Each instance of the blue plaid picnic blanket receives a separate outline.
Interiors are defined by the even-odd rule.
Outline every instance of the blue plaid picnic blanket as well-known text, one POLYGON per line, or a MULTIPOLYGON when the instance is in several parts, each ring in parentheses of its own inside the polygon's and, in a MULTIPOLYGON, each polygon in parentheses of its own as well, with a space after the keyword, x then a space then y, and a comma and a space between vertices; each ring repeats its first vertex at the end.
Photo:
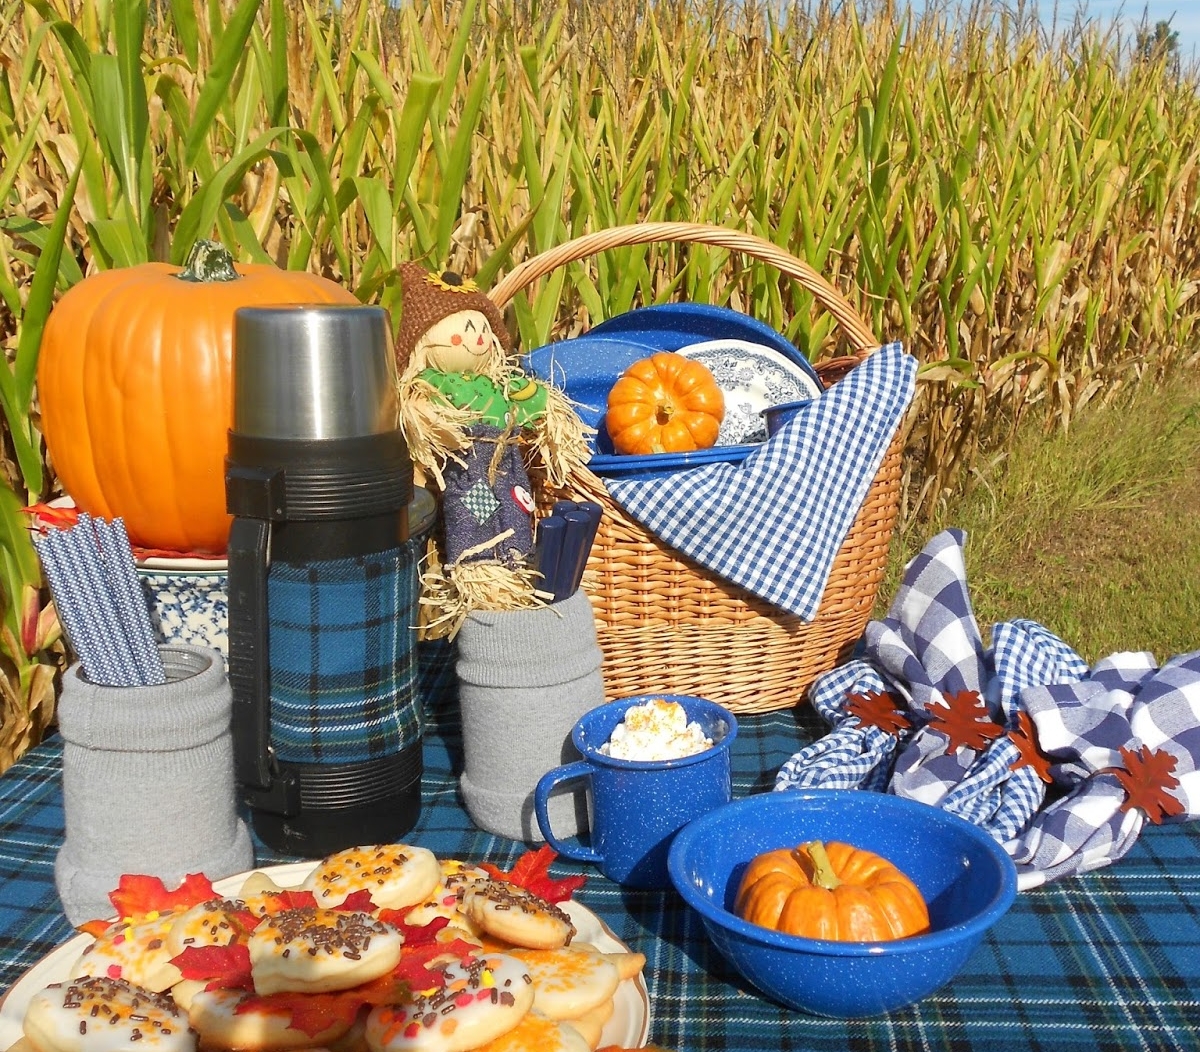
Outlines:
POLYGON ((917 362, 897 342, 878 349, 837 384, 799 411, 793 419, 740 463, 711 464, 652 479, 605 480, 611 497, 651 532, 704 567, 790 613, 810 621, 816 614, 833 562, 876 475, 894 433, 914 391, 917 362))
POLYGON ((417 567, 424 539, 414 539, 399 547, 374 555, 315 562, 298 567, 276 562, 268 576, 268 604, 271 614, 269 649, 271 672, 271 743, 280 760, 301 763, 354 763, 396 754, 421 738, 422 730, 414 687, 417 674, 414 633, 418 593, 417 567))
POLYGON ((1131 848, 1147 819, 1146 811, 1130 804, 1120 776, 1142 749, 1164 753, 1174 781, 1169 790, 1180 820, 1200 817, 1200 651, 1177 657, 1158 668, 1151 654, 1115 653, 1090 669, 1071 647, 1036 622, 1021 620, 995 625, 990 649, 984 647, 969 601, 963 557, 964 533, 950 529, 933 538, 909 566, 887 618, 868 624, 856 659, 816 680, 811 703, 833 728, 829 734, 792 756, 779 770, 775 788, 857 788, 890 792, 949 810, 982 827, 1004 845, 1017 865, 1022 889, 1113 863, 1131 848), (963 692, 975 692, 986 710, 979 713, 1002 733, 975 749, 955 743, 939 716, 963 692), (888 694, 908 726, 886 730, 850 710, 871 692, 888 694), (1037 750, 1046 762, 1048 783, 1022 752, 1023 715, 1031 725, 1037 750))

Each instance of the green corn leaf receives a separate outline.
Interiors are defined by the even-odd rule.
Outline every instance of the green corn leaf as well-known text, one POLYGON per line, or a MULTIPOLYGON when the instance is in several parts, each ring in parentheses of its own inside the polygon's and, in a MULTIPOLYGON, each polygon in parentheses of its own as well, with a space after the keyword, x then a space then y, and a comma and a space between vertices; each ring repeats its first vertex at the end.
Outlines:
POLYGON ((448 254, 451 237, 459 216, 463 197, 463 189, 467 181, 471 162, 471 151, 486 93, 491 85, 490 62, 485 58, 480 64, 472 79, 448 156, 446 166, 441 172, 442 182, 438 203, 436 227, 436 247, 439 261, 445 259, 448 254))
POLYGON ((199 62, 199 31, 194 0, 170 0, 170 8, 173 28, 183 54, 187 61, 190 69, 196 70, 199 62))
POLYGON ((389 269, 396 265, 397 233, 395 227, 395 214, 392 207, 391 191, 383 179, 369 177, 355 177, 350 180, 357 193, 357 197, 379 250, 389 269))
POLYGON ((40 495, 44 479, 39 444, 29 416, 42 334, 51 310, 66 240, 66 234, 82 167, 78 165, 65 190, 48 233, 45 249, 39 257, 22 317, 14 371, 0 367, 0 395, 24 484, 31 494, 40 495))
POLYGON ((3 580, 11 594, 7 596, 8 604, 5 615, 6 623, 15 636, 20 636, 17 621, 19 615, 18 598, 24 585, 39 586, 42 581, 40 563, 33 545, 29 528, 29 517, 24 512, 25 503, 7 484, 0 484, 0 550, 3 554, 3 580))
POLYGON ((219 42, 197 98, 191 125, 185 143, 184 154, 185 162, 189 167, 194 165, 202 150, 214 120, 227 98, 232 81, 245 56, 250 34, 263 0, 241 0, 216 38, 219 42))
POLYGON ((121 111, 120 118, 121 166, 126 172, 124 180, 126 193, 130 200, 133 212, 142 225, 148 217, 152 176, 148 137, 149 113, 142 62, 143 41, 147 22, 147 0, 117 0, 115 7, 115 36, 121 111))
POLYGON ((416 73, 412 78, 399 118, 394 127, 395 145, 395 162, 391 175, 393 190, 393 208, 398 210, 404 199, 404 195, 412 172, 419 158, 423 131, 440 88, 440 77, 427 73, 416 73))

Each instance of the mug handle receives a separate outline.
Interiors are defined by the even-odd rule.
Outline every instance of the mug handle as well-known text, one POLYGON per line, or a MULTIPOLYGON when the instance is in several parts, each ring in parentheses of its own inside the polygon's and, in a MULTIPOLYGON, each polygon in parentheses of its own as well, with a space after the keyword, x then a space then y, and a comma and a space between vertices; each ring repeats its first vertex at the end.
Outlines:
POLYGON ((577 761, 551 770, 541 777, 535 789, 534 804, 539 826, 546 840, 554 850, 564 857, 571 860, 595 863, 600 863, 603 859, 595 850, 576 845, 565 844, 556 837, 551 829, 548 811, 549 796, 554 787, 560 783, 588 776, 591 772, 591 765, 585 761, 577 761))

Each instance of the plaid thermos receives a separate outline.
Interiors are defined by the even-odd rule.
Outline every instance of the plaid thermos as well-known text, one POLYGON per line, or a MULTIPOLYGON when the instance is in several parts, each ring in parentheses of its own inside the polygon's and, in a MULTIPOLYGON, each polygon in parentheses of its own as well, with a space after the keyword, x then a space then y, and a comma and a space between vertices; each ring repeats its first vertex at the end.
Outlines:
POLYGON ((277 850, 313 858, 355 845, 395 841, 413 827, 421 810, 422 732, 415 684, 419 533, 408 520, 413 501, 412 464, 397 424, 395 366, 386 313, 377 307, 242 308, 235 313, 233 422, 226 468, 227 508, 234 517, 229 544, 229 659, 234 698, 234 754, 237 779, 260 839, 277 850))

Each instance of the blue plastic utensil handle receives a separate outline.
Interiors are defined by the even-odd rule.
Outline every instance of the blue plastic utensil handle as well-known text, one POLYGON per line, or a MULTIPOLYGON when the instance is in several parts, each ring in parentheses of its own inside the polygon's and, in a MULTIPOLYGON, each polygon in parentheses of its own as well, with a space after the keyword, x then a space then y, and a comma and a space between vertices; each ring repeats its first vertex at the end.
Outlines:
POLYGON ((559 575, 559 582, 563 589, 562 594, 556 593, 556 601, 567 598, 575 592, 579 587, 595 533, 595 526, 591 515, 585 511, 577 509, 565 513, 562 517, 567 527, 566 538, 561 559, 562 571, 559 575))
POLYGON ((536 569, 542 576, 542 580, 537 586, 538 590, 555 595, 559 586, 560 565, 567 531, 567 524, 561 517, 551 516, 540 521, 537 530, 537 540, 535 549, 536 569))

